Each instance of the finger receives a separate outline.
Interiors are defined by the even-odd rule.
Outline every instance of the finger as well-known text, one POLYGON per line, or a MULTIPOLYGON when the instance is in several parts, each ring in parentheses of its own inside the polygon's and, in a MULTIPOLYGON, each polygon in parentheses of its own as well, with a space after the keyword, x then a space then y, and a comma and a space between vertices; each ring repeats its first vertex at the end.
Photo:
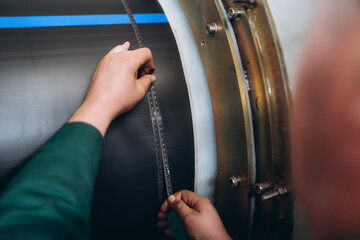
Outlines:
POLYGON ((171 230, 169 228, 165 230, 164 233, 165 235, 169 237, 173 237, 171 230))
POLYGON ((144 70, 153 69, 155 68, 153 61, 153 57, 150 49, 148 48, 141 48, 133 51, 132 54, 134 54, 137 62, 137 69, 143 68, 144 70))
POLYGON ((177 197, 182 200, 191 208, 195 210, 200 211, 204 209, 207 209, 209 206, 212 207, 212 205, 208 199, 197 194, 191 191, 185 190, 183 190, 173 194, 177 197))
POLYGON ((113 48, 110 52, 113 53, 118 53, 128 51, 130 47, 130 42, 126 41, 124 44, 120 45, 117 46, 113 48))
POLYGON ((172 210, 176 212, 181 219, 183 219, 188 215, 192 213, 193 211, 184 201, 177 197, 173 195, 170 195, 168 198, 168 202, 172 210))
POLYGON ((160 211, 167 214, 167 212, 171 211, 170 210, 170 207, 167 200, 165 200, 162 204, 160 208, 160 211))
POLYGON ((158 214, 158 218, 161 219, 167 219, 168 213, 160 212, 158 214))
POLYGON ((140 68, 139 71, 140 74, 139 75, 140 77, 146 74, 153 74, 155 72, 155 68, 140 68))
POLYGON ((193 199, 198 199, 205 198, 191 191, 187 190, 182 190, 173 194, 186 202, 189 201, 193 199))
POLYGON ((168 227, 168 221, 166 220, 167 221, 163 220, 165 221, 159 221, 157 222, 157 226, 160 228, 164 228, 168 227))
POLYGON ((144 90, 145 93, 147 91, 151 83, 155 82, 156 78, 154 75, 148 75, 148 74, 143 76, 137 80, 137 84, 144 90))

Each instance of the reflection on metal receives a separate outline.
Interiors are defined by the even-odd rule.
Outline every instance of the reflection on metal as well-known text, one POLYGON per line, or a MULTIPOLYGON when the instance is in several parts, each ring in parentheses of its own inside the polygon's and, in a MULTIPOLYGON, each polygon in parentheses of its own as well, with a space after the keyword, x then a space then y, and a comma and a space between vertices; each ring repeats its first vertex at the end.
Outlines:
POLYGON ((255 4, 256 2, 256 0, 231 0, 231 2, 236 3, 242 3, 255 4))
POLYGON ((233 238, 250 239, 291 239, 292 215, 293 202, 288 190, 284 186, 290 186, 290 161, 291 151, 289 125, 289 116, 291 101, 288 81, 279 43, 266 0, 242 0, 216 0, 212 1, 198 0, 179 0, 191 27, 194 36, 197 42, 201 43, 198 48, 207 79, 213 110, 215 127, 218 169, 215 200, 216 206, 229 232, 233 238), (217 27, 216 35, 206 34, 203 30, 209 23, 215 23, 217 27), (272 201, 262 201, 260 196, 256 197, 255 188, 262 197, 272 201), (241 181, 241 188, 232 188, 241 181), (273 197, 289 195, 285 198, 273 197), (236 172, 237 176, 228 175, 236 172), (276 189, 272 186, 281 186, 276 189))

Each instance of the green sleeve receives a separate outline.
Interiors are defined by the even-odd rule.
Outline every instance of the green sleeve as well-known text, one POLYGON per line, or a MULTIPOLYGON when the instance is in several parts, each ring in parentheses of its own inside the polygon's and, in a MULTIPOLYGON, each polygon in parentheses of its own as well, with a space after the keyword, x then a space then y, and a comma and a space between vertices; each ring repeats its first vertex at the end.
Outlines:
POLYGON ((89 239, 90 211, 94 182, 96 178, 102 147, 103 138, 99 131, 92 126, 84 123, 77 122, 65 124, 45 146, 31 159, 5 189, 0 199, 0 239, 89 239))

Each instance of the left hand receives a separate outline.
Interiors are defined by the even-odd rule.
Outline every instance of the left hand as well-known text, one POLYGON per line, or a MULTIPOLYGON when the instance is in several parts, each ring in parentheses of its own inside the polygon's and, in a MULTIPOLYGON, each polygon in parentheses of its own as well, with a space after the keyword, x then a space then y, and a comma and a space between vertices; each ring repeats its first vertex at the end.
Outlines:
POLYGON ((159 220, 157 224, 159 228, 165 228, 165 233, 168 237, 173 235, 168 227, 167 217, 170 209, 177 213, 182 222, 183 227, 186 234, 189 239, 204 240, 219 240, 217 239, 226 240, 231 239, 226 230, 215 208, 207 198, 200 196, 193 192, 186 190, 182 190, 170 196, 161 206, 158 215, 159 220))

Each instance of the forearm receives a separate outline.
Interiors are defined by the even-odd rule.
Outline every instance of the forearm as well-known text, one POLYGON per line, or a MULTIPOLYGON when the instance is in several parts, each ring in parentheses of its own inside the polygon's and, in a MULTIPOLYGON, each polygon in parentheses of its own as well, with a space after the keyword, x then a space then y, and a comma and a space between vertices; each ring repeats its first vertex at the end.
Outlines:
POLYGON ((102 147, 102 138, 111 122, 116 116, 129 110, 139 101, 143 98, 150 84, 155 81, 155 76, 143 74, 138 76, 139 69, 154 69, 152 56, 149 49, 144 48, 129 52, 129 42, 114 48, 102 59, 97 68, 83 103, 65 125, 27 164, 6 188, 0 200, 0 239, 79 239, 88 238, 91 200, 102 147))
POLYGON ((79 122, 83 122, 88 124, 94 127, 100 132, 102 136, 104 136, 112 120, 112 117, 107 116, 102 110, 102 106, 101 105, 91 104, 82 104, 75 112, 70 118, 67 123, 79 122))
POLYGON ((28 163, 11 182, 5 190, 0 200, 0 236, 20 236, 29 238, 33 237, 45 236, 49 239, 74 237, 75 238, 88 238, 91 197, 100 159, 102 141, 102 137, 98 130, 88 124, 80 123, 71 123, 65 125, 28 163), (51 235, 46 234, 51 231, 51 235))

